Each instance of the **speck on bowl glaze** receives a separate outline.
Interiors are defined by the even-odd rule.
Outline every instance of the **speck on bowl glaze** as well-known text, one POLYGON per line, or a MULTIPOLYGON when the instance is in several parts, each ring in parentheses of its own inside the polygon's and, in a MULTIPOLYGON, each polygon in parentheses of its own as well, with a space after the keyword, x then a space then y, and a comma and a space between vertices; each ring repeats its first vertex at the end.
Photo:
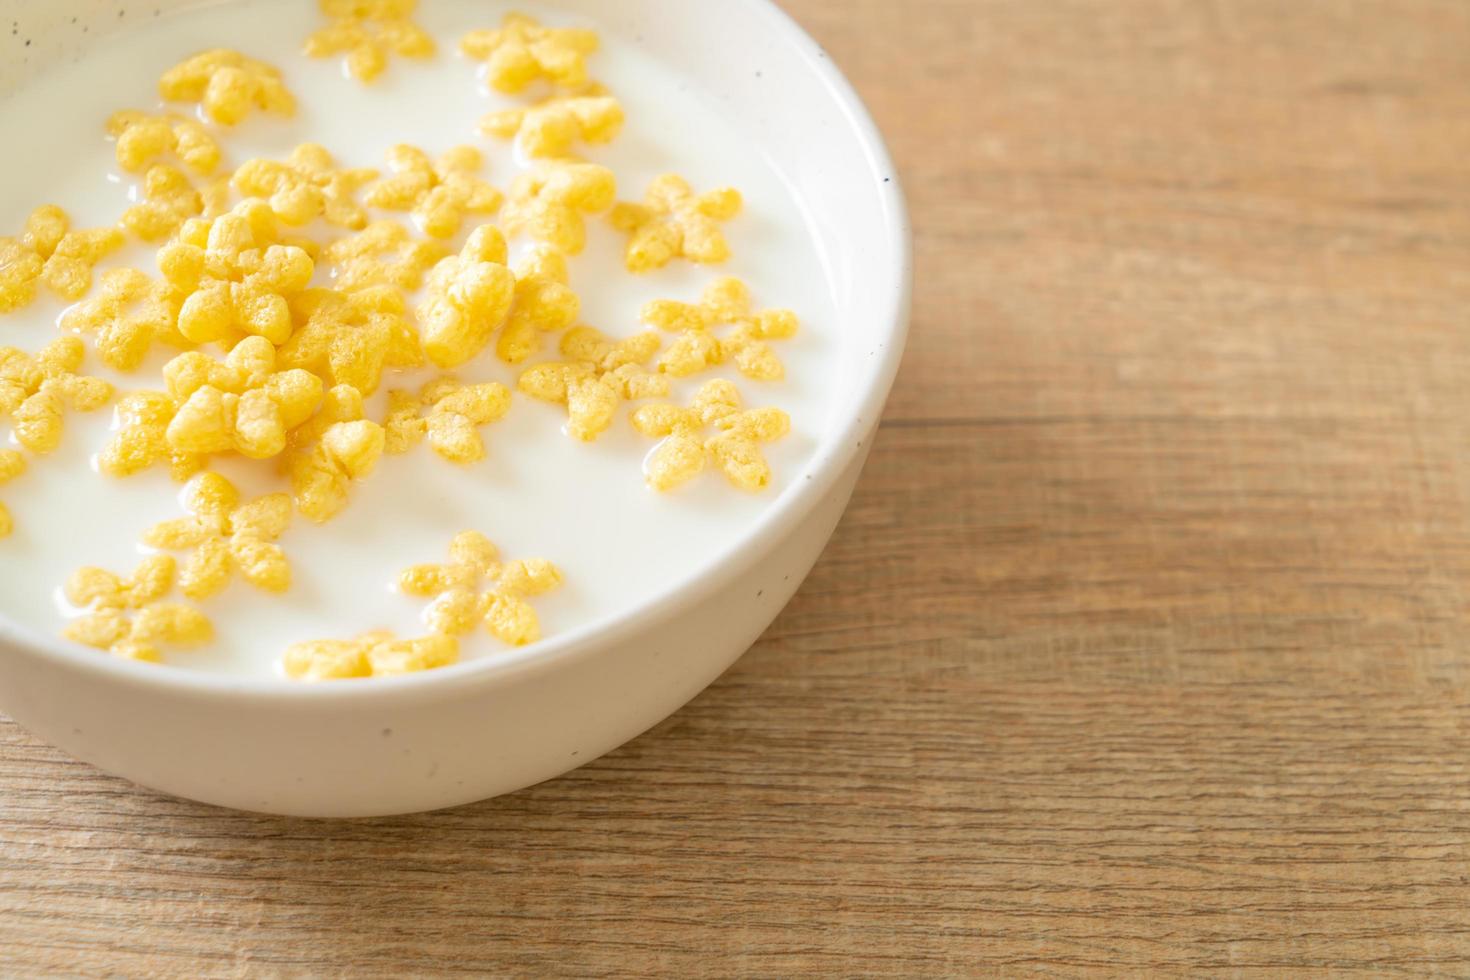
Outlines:
MULTIPOLYGON (((792 595, 825 545, 849 500, 903 352, 911 279, 909 230, 899 184, 880 138, 858 98, 816 43, 767 0, 543 0, 536 8, 594 21, 602 32, 636 42, 715 102, 793 191, 820 254, 842 333, 842 356, 831 367, 835 416, 800 471, 783 473, 750 531, 661 593, 521 650, 411 677, 306 686, 270 678, 235 677, 129 663, 24 632, 0 616, 0 710, 72 755, 145 786, 213 804, 269 813, 324 817, 384 815, 449 807, 516 790, 589 762, 662 720, 701 691, 748 649, 792 595)), ((135 6, 99 0, 63 0, 46 4, 9 4, 0 37, 0 97, 13 92, 37 72, 78 57, 119 29, 199 3, 176 0, 135 6)), ((484 6, 487 24, 513 5, 484 6)))

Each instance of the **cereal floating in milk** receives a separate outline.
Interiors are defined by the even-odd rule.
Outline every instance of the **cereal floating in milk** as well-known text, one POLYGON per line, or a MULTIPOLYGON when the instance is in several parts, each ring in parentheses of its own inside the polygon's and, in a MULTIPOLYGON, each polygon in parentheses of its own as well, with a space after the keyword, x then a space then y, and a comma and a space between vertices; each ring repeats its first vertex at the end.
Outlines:
POLYGON ((786 436, 791 425, 785 412, 774 408, 744 410, 736 385, 726 380, 713 380, 703 386, 688 409, 666 404, 641 406, 631 417, 635 428, 646 436, 663 440, 649 460, 647 474, 648 485, 659 491, 669 491, 696 477, 712 461, 734 485, 749 490, 764 489, 771 481, 771 470, 759 446, 786 436), (715 434, 705 435, 712 428, 715 434))
POLYGON ((189 343, 175 328, 182 299, 175 288, 165 280, 154 280, 140 270, 129 268, 110 269, 102 275, 98 295, 69 309, 60 322, 64 328, 93 336, 95 349, 103 363, 119 371, 130 372, 139 367, 157 341, 181 348, 189 343))
POLYGON ((368 476, 382 457, 385 447, 385 432, 380 424, 364 419, 339 421, 326 428, 314 446, 292 455, 288 463, 294 501, 298 510, 311 521, 321 525, 335 516, 347 505, 351 484, 368 476))
POLYGON ((71 231, 69 218, 59 206, 45 205, 34 210, 27 219, 21 239, 0 237, 0 313, 10 312, 28 305, 35 297, 38 283, 44 283, 56 294, 68 300, 80 299, 91 286, 94 266, 104 257, 124 245, 125 235, 114 227, 71 231))
POLYGON ((309 641, 292 645, 286 652, 283 661, 283 670, 287 677, 307 682, 393 676, 422 672, 451 665, 459 660, 459 642, 456 637, 437 634, 421 638, 401 640, 388 631, 373 631, 348 641, 328 640, 309 641))
POLYGON ((755 312, 748 287, 738 279, 726 277, 709 284, 697 305, 668 300, 652 301, 643 307, 641 317, 645 323, 679 334, 678 340, 659 358, 659 370, 677 377, 689 376, 733 360, 743 375, 756 380, 775 381, 784 378, 784 366, 767 341, 794 337, 799 328, 799 320, 790 310, 767 310, 755 312), (716 325, 731 325, 735 328, 722 338, 712 332, 716 325))
POLYGON ((502 110, 488 114, 480 121, 480 131, 502 139, 515 138, 522 152, 532 158, 562 157, 568 154, 577 140, 591 144, 611 143, 621 131, 625 118, 621 103, 600 86, 594 85, 575 95, 554 96, 532 106, 502 110))
POLYGON ((197 601, 221 593, 236 573, 256 588, 275 593, 285 592, 291 584, 291 570, 284 552, 275 542, 289 525, 292 509, 290 496, 279 492, 245 502, 233 483, 216 473, 203 473, 193 479, 184 491, 185 507, 193 516, 161 522, 143 534, 144 544, 163 550, 191 552, 178 578, 182 594, 197 601))
POLYGON ((131 173, 141 173, 170 152, 198 175, 207 176, 213 173, 221 162, 222 152, 218 143, 200 123, 175 114, 152 114, 135 110, 123 110, 112 115, 107 122, 107 134, 115 140, 115 156, 120 167, 131 173))
POLYGON ((228 210, 229 185, 227 179, 216 180, 198 189, 184 172, 169 164, 157 164, 149 169, 144 179, 143 200, 124 210, 119 223, 141 240, 151 243, 163 242, 178 232, 188 219, 198 217, 213 219, 228 210))
POLYGON ((406 291, 419 290, 431 268, 452 252, 439 241, 415 239, 407 228, 393 220, 380 220, 372 223, 356 234, 339 239, 327 246, 323 255, 336 269, 334 284, 338 289, 348 292, 376 285, 390 285, 406 291))
POLYGON ((551 245, 570 255, 581 254, 586 244, 585 215, 605 212, 613 205, 616 194, 616 181, 612 171, 599 165, 571 160, 542 161, 532 170, 516 178, 510 187, 508 203, 500 217, 502 224, 508 234, 523 234, 551 245))
POLYGON ((379 176, 378 171, 370 168, 339 168, 330 153, 319 144, 304 144, 297 147, 285 162, 256 158, 243 163, 231 178, 234 188, 247 197, 266 198, 278 218, 286 224, 299 226, 321 217, 331 224, 354 230, 364 229, 369 219, 368 213, 355 199, 355 192, 379 176))
POLYGON ((212 624, 200 610, 181 603, 162 601, 174 588, 178 566, 170 555, 155 555, 145 559, 131 575, 124 577, 97 567, 85 567, 75 572, 64 588, 66 597, 73 605, 89 610, 85 615, 69 624, 63 632, 66 638, 132 660, 155 662, 161 660, 161 645, 200 645, 213 638, 212 624))
POLYGON ((286 88, 279 69, 230 49, 214 49, 197 54, 168 70, 159 81, 159 94, 166 101, 197 102, 213 121, 229 127, 238 124, 254 109, 285 116, 295 115, 295 97, 286 88))
POLYGON ((62 439, 67 411, 90 412, 100 409, 111 400, 114 390, 108 382, 78 373, 84 360, 85 346, 77 337, 64 337, 54 341, 34 356, 13 347, 0 347, 0 418, 9 418, 15 440, 33 453, 46 454, 58 449, 62 439))
MULTIPOLYGON (((24 456, 18 451, 10 449, 0 448, 0 485, 4 485, 22 475, 26 468, 26 462, 24 456)), ((13 518, 3 502, 0 502, 0 538, 8 537, 13 531, 14 527, 13 518)))
POLYGON ((421 367, 425 359, 417 329, 407 317, 406 305, 401 292, 390 286, 380 286, 348 293, 330 289, 310 289, 293 298, 290 305, 296 329, 278 351, 282 367, 306 369, 330 385, 349 384, 366 396, 377 390, 385 370, 421 367))
POLYGON ((310 35, 303 46, 304 53, 311 57, 320 58, 346 53, 346 67, 353 77, 363 82, 372 82, 385 70, 390 53, 416 59, 431 58, 437 50, 433 38, 411 20, 418 0, 320 0, 319 6, 332 23, 310 35))
POLYGON ((567 256, 551 246, 536 245, 515 266, 516 285, 513 308, 497 342, 497 355, 509 364, 519 364, 538 351, 544 334, 564 330, 574 325, 581 311, 580 297, 570 288, 567 256))
POLYGON ((743 208, 742 196, 735 188, 723 187, 697 196, 683 177, 671 174, 656 178, 650 185, 643 204, 619 203, 612 209, 611 220, 617 229, 629 235, 625 258, 629 272, 643 273, 662 268, 676 258, 682 257, 699 264, 718 264, 729 259, 730 251, 719 224, 733 219, 743 208))
POLYGON ((167 462, 174 480, 186 480, 201 468, 203 461, 199 454, 178 451, 172 448, 168 439, 168 428, 178 409, 178 404, 168 393, 157 391, 142 391, 128 394, 120 400, 117 411, 117 429, 113 438, 98 456, 98 465, 103 473, 116 477, 126 477, 147 469, 160 462, 167 462))
POLYGON ((441 260, 430 273, 426 286, 427 297, 417 310, 425 353, 434 364, 442 368, 458 367, 476 357, 506 320, 515 298, 515 278, 506 266, 507 248, 503 235, 494 226, 484 225, 474 231, 459 254, 441 260))
POLYGON ((369 188, 365 199, 368 205, 394 211, 411 211, 425 233, 436 238, 449 238, 457 234, 466 216, 494 214, 504 202, 502 193, 478 175, 483 166, 483 157, 475 148, 464 145, 453 148, 434 161, 420 148, 400 143, 389 150, 388 159, 392 173, 369 188))
POLYGON ((535 365, 522 374, 518 383, 522 392, 539 400, 566 405, 568 412, 568 434, 583 441, 593 441, 610 427, 621 404, 628 401, 669 395, 668 379, 647 372, 644 367, 658 350, 661 342, 656 334, 648 332, 615 342, 589 327, 580 327, 568 332, 561 343, 561 353, 568 360, 535 365))
POLYGON ((544 79, 562 87, 578 87, 587 81, 586 57, 599 49, 599 39, 595 32, 583 29, 550 28, 523 14, 512 13, 505 16, 499 28, 472 31, 461 38, 460 49, 465 55, 486 62, 487 81, 494 89, 507 94, 519 93, 536 81, 544 79))
POLYGON ((554 564, 541 558, 501 563, 498 550, 482 533, 464 530, 451 541, 449 563, 418 565, 405 570, 399 577, 399 589, 409 596, 436 597, 425 613, 425 621, 436 633, 454 636, 470 633, 481 623, 504 643, 518 646, 534 642, 541 636, 538 615, 525 599, 549 592, 562 584, 562 574, 554 564))
POLYGON ((450 462, 465 464, 476 462, 486 457, 486 449, 479 429, 503 418, 510 408, 511 392, 498 382, 463 386, 457 379, 446 377, 429 382, 416 394, 402 390, 389 392, 389 415, 384 424, 387 452, 396 455, 404 453, 425 439, 436 453, 450 462))

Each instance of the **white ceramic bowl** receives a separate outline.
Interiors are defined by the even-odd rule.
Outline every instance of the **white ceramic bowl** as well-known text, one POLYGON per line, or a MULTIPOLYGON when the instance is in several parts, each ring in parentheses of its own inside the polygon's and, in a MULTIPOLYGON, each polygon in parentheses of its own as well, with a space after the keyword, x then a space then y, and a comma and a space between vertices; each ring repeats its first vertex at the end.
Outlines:
MULTIPOLYGON (((202 675, 129 663, 49 640, 24 639, 0 617, 0 707, 28 729, 78 758, 146 786, 193 799, 246 810, 320 817, 385 815, 454 806, 522 788, 593 760, 656 724, 698 694, 749 648, 793 594, 825 546, 850 497, 903 352, 910 296, 910 238, 899 183, 879 135, 859 99, 819 46, 768 0, 561 0, 554 5, 595 16, 607 29, 635 37, 723 101, 736 124, 752 134, 804 200, 827 257, 850 356, 835 373, 842 420, 820 443, 810 477, 783 488, 753 532, 694 576, 634 609, 506 656, 405 678, 308 686, 202 675), (750 52, 760 52, 761 73, 747 71, 750 52)), ((129 22, 114 0, 54 0, 10 6, 18 30, 0 37, 0 95, 129 22)), ((134 13, 191 5, 187 0, 156 0, 134 13)))

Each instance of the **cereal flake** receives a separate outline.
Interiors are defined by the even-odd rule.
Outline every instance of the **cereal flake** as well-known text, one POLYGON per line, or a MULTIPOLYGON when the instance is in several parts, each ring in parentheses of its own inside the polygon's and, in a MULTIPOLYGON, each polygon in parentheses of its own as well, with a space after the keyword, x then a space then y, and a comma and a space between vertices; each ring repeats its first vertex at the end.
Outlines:
POLYGON ((647 462, 647 481, 656 491, 670 491, 697 476, 712 461, 733 485, 748 490, 760 490, 770 485, 771 471, 760 445, 783 438, 791 429, 788 415, 776 408, 743 410, 741 397, 734 383, 721 379, 707 382, 699 391, 689 409, 669 404, 646 405, 636 410, 631 418, 635 429, 646 436, 663 440, 647 462), (713 427, 715 434, 706 438, 705 431, 713 427))
POLYGON ((212 623, 198 609, 181 603, 162 601, 175 585, 178 567, 171 555, 156 555, 146 558, 131 575, 124 577, 97 567, 84 567, 72 575, 64 589, 69 602, 90 611, 67 625, 62 634, 68 639, 128 659, 147 662, 160 662, 162 645, 186 646, 204 644, 213 638, 212 623))
POLYGON ((459 660, 459 643, 456 637, 439 634, 413 639, 398 639, 389 631, 374 631, 350 640, 316 640, 291 645, 284 654, 283 667, 286 676, 295 680, 311 682, 405 675, 450 666, 459 660))
POLYGON ((289 525, 292 509, 290 495, 276 492, 245 503, 234 484, 216 473, 201 473, 186 486, 183 495, 185 507, 193 516, 161 522, 144 533, 144 544, 163 550, 191 552, 178 578, 182 593, 192 599, 201 600, 221 593, 237 572, 250 584, 267 592, 282 593, 290 587, 291 570, 284 551, 275 542, 289 525))
POLYGON ((450 376, 428 382, 417 394, 399 390, 389 392, 389 413, 384 425, 386 433, 386 451, 393 455, 405 453, 426 438, 433 451, 448 461, 461 464, 477 462, 485 457, 486 452, 480 428, 502 419, 510 407, 511 393, 504 385, 493 383, 463 385, 450 376))
POLYGON ((500 209, 504 199, 502 193, 478 175, 483 166, 483 156, 471 146, 456 146, 434 161, 420 148, 399 143, 388 152, 389 167, 394 171, 367 189, 366 200, 369 205, 393 211, 411 211, 425 233, 436 238, 448 238, 457 234, 466 216, 493 214, 500 209))
POLYGON ((115 156, 120 167, 131 173, 141 173, 170 152, 198 175, 207 176, 213 173, 221 162, 222 154, 219 144, 200 123, 172 113, 155 114, 134 110, 125 110, 112 114, 107 123, 107 133, 115 142, 115 156))
POLYGON ((346 65, 351 76, 365 83, 374 80, 385 70, 390 53, 416 59, 430 58, 435 54, 436 45, 432 37, 411 20, 418 0, 320 0, 319 6, 332 23, 309 35, 302 50, 310 57, 321 58, 346 53, 346 65))
POLYGON ((81 339, 69 336, 57 339, 34 356, 14 347, 0 347, 0 417, 9 417, 15 439, 25 448, 37 454, 51 453, 60 445, 64 430, 64 419, 66 411, 91 412, 100 409, 112 399, 113 387, 101 379, 77 374, 86 353, 81 339))
POLYGON ((240 122, 254 109, 290 117, 295 111, 295 98, 286 87, 279 69, 230 49, 212 49, 195 55, 167 71, 159 81, 160 96, 167 101, 198 102, 213 121, 230 127, 240 122))
POLYGON ((522 152, 530 158, 553 158, 567 155, 577 140, 590 144, 611 143, 621 131, 625 118, 621 103, 602 87, 593 85, 578 94, 554 96, 532 106, 502 110, 488 114, 480 122, 480 132, 502 139, 515 139, 522 152))
POLYGON ((574 160, 541 161, 532 170, 517 177, 510 187, 507 205, 501 215, 501 223, 509 234, 523 234, 552 245, 568 255, 580 254, 586 243, 585 215, 604 212, 613 205, 616 195, 616 180, 611 170, 600 165, 574 160))
POLYGON ((436 366, 447 369, 462 365, 479 354, 493 335, 506 321, 515 298, 515 277, 506 266, 507 250, 504 238, 495 226, 483 225, 474 231, 459 254, 441 260, 432 270, 427 281, 427 296, 417 309, 425 354, 436 366))
POLYGON ((482 622, 490 633, 506 643, 518 646, 535 642, 541 635, 538 617, 526 599, 553 590, 563 582, 558 567, 543 558, 500 563, 498 550, 482 533, 464 530, 451 541, 449 563, 418 565, 405 570, 399 577, 399 590, 408 595, 435 599, 425 612, 425 621, 435 633, 452 636, 466 635, 482 622))
POLYGON ((686 180, 676 175, 668 174, 657 178, 650 184, 643 204, 618 203, 611 212, 612 223, 619 230, 629 235, 625 258, 628 271, 644 273, 665 267, 675 258, 682 257, 699 264, 718 264, 729 258, 730 250, 719 224, 734 218, 742 208, 742 197, 736 189, 727 186, 696 196, 686 180))
POLYGON ((308 143, 298 146, 284 162, 258 158, 247 161, 233 175, 232 184, 242 195, 265 198, 280 221, 293 226, 304 225, 320 217, 334 225, 353 230, 363 229, 369 222, 368 211, 354 199, 357 191, 379 177, 379 171, 369 168, 339 168, 329 152, 319 144, 308 143))
POLYGON ((486 62, 487 82, 502 93, 514 94, 522 91, 537 80, 544 79, 563 87, 581 86, 587 82, 586 57, 599 49, 599 38, 593 30, 545 27, 531 17, 516 12, 505 15, 499 28, 472 31, 461 38, 460 49, 465 55, 486 62))
POLYGON ((657 333, 647 332, 615 342, 591 327, 580 327, 567 332, 559 346, 565 361, 534 365, 521 375, 518 384, 524 393, 539 400, 565 405, 568 411, 568 433, 581 441, 593 441, 611 426, 619 406, 625 401, 669 395, 668 379, 648 372, 643 368, 658 350, 660 343, 657 333))
POLYGON ((784 366, 767 341, 775 339, 787 339, 795 335, 799 327, 798 317, 788 309, 753 311, 753 303, 748 287, 738 279, 726 277, 709 284, 697 305, 668 300, 657 300, 644 305, 641 316, 645 323, 680 335, 658 361, 659 370, 676 377, 686 377, 732 360, 744 376, 755 380, 774 381, 784 377, 784 366), (717 337, 712 331, 715 326, 728 324, 734 327, 725 337, 717 337))

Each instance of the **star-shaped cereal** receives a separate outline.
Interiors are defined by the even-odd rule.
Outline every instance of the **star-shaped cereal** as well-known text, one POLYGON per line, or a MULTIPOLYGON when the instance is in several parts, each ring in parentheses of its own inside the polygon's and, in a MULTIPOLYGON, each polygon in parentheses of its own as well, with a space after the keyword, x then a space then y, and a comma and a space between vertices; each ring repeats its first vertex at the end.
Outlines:
POLYGON ((416 239, 408 229, 396 221, 382 220, 371 223, 358 233, 337 240, 326 246, 324 256, 335 268, 334 285, 340 290, 348 292, 378 285, 390 285, 405 291, 420 289, 426 275, 437 262, 451 254, 449 249, 438 240, 416 239))
POLYGON ((178 407, 165 432, 169 447, 173 452, 200 455, 234 452, 251 459, 272 459, 286 449, 288 432, 310 419, 323 400, 323 379, 302 369, 279 370, 276 348, 263 337, 250 337, 240 342, 221 363, 200 352, 188 352, 173 359, 163 368, 168 394, 178 407))
POLYGON ((548 28, 529 16, 511 12, 505 16, 499 29, 473 30, 461 39, 460 48, 465 55, 486 62, 487 82, 497 90, 511 95, 520 92, 539 79, 544 79, 563 87, 579 87, 587 82, 586 57, 599 49, 599 39, 595 32, 586 29, 548 28))
POLYGON ((120 247, 126 241, 123 233, 115 227, 71 231, 69 218, 62 209, 54 205, 45 205, 34 210, 28 218, 22 238, 0 237, 0 313, 7 313, 28 305, 35 297, 38 282, 43 282, 55 293, 68 300, 79 300, 91 286, 93 268, 104 256, 120 247))
POLYGON ((228 126, 238 124, 254 109, 291 117, 295 111, 295 99, 286 87, 279 69, 230 49, 211 49, 195 55, 167 71, 159 81, 160 96, 167 101, 198 102, 213 121, 228 126))
POLYGON ((158 391, 141 391, 126 395, 120 400, 117 410, 117 431, 113 438, 98 456, 101 471, 117 478, 129 476, 161 462, 167 462, 174 480, 185 481, 201 468, 204 460, 199 454, 175 451, 170 445, 167 437, 168 427, 180 407, 167 393, 158 391))
POLYGON ((320 217, 330 224, 353 230, 363 229, 369 222, 368 211, 354 199, 357 191, 379 176, 378 170, 368 168, 339 168, 330 153, 322 145, 309 143, 296 147, 285 162, 256 157, 241 165, 232 178, 232 184, 242 195, 267 199, 276 216, 288 225, 304 225, 320 217))
POLYGON ((197 609, 181 603, 162 601, 173 588, 177 573, 176 561, 169 555, 156 555, 145 558, 132 575, 124 577, 100 568, 88 567, 77 570, 66 584, 65 593, 70 603, 89 610, 87 614, 69 624, 62 632, 67 639, 128 659, 149 662, 161 661, 161 645, 196 645, 208 642, 214 636, 210 621, 197 609))
MULTIPOLYGON (((25 458, 20 452, 10 449, 0 448, 0 485, 10 482, 24 473, 26 466, 25 458)), ((13 518, 3 502, 0 502, 0 539, 7 537, 13 532, 14 526, 13 518)))
POLYGON ((119 371, 129 372, 138 368, 156 341, 179 347, 188 347, 188 341, 177 332, 175 324, 180 306, 179 295, 166 280, 154 280, 139 270, 131 268, 110 269, 101 276, 99 294, 69 309, 60 321, 63 328, 94 335, 96 352, 103 363, 119 371))
POLYGON ((441 635, 402 640, 387 631, 373 631, 351 640, 316 640, 291 645, 284 654, 283 669, 288 678, 307 682, 405 675, 452 665, 459 660, 459 645, 457 637, 441 635))
POLYGON ((448 461, 461 464, 473 463, 484 458, 487 452, 479 428, 500 420, 510 409, 511 393, 504 385, 493 383, 465 385, 450 376, 430 381, 417 394, 401 390, 389 391, 389 413, 384 425, 387 439, 386 450, 391 454, 405 453, 426 438, 433 451, 448 461))
POLYGON ((644 305, 641 316, 645 323, 680 335, 658 361, 660 371, 678 377, 685 377, 733 360, 742 374, 755 380, 771 381, 784 377, 784 366, 767 341, 774 339, 788 339, 796 334, 800 324, 793 311, 781 309, 755 311, 748 287, 739 279, 724 277, 709 284, 698 305, 669 300, 657 300, 644 305), (715 337, 714 326, 727 324, 735 328, 725 336, 715 337))
POLYGON ((633 427, 645 436, 663 440, 649 459, 646 476, 650 486, 660 492, 672 490, 698 475, 712 461, 735 486, 748 490, 761 490, 770 484, 771 472, 760 445, 783 438, 791 429, 787 413, 775 408, 743 410, 739 392, 731 381, 720 379, 705 383, 688 409, 664 403, 642 406, 632 414, 633 427), (705 432, 713 427, 715 434, 707 437, 705 432))
POLYGON ((700 264, 718 264, 729 258, 730 250, 719 224, 738 215, 743 205, 740 192, 728 186, 698 196, 681 176, 669 174, 658 177, 649 185, 644 204, 618 203, 611 212, 612 224, 629 236, 625 257, 626 268, 633 273, 644 273, 662 268, 678 256, 700 264))
POLYGON ((303 50, 308 56, 319 58, 345 53, 348 72, 361 82, 372 82, 386 69, 389 53, 417 59, 431 58, 437 49, 433 38, 410 19, 418 0, 320 0, 321 11, 333 21, 307 38, 303 50))
POLYGON ((660 347, 658 334, 644 333, 614 343, 591 327, 580 327, 567 332, 559 348, 566 361, 537 364, 523 373, 517 383, 523 392, 539 400, 566 405, 569 418, 567 433, 582 441, 593 441, 611 426, 619 405, 625 401, 669 395, 669 383, 666 378, 647 373, 643 368, 660 347))
POLYGON ((192 343, 218 342, 227 346, 245 336, 263 337, 275 344, 285 343, 293 328, 288 300, 307 288, 315 270, 312 257, 298 244, 284 244, 272 207, 262 200, 246 200, 216 219, 190 219, 180 231, 178 239, 159 251, 158 264, 166 279, 185 297, 177 321, 178 331, 192 343))
POLYGON ((228 178, 219 178, 198 190, 184 172, 169 164, 157 164, 149 169, 144 179, 143 200, 125 209, 119 223, 143 241, 151 243, 162 242, 177 233, 188 219, 198 217, 213 219, 228 211, 229 187, 228 178))
POLYGON ((580 254, 586 243, 585 215, 603 212, 613 205, 616 195, 616 181, 612 172, 604 166, 572 160, 552 160, 539 162, 532 170, 517 177, 510 187, 508 202, 501 215, 501 222, 508 234, 523 234, 552 245, 570 255, 580 254))
POLYGON ((52 453, 60 444, 64 429, 64 415, 67 410, 89 412, 98 410, 112 398, 113 388, 107 381, 77 374, 84 359, 85 349, 81 339, 69 336, 57 339, 34 356, 13 347, 0 347, 0 417, 10 417, 14 437, 23 447, 37 454, 52 453))
POLYGON ((502 139, 515 138, 522 152, 530 158, 566 157, 577 140, 592 144, 611 143, 620 132, 625 119, 621 104, 602 87, 593 85, 575 95, 553 96, 535 105, 498 111, 486 115, 480 122, 480 132, 502 139))
POLYGON ((152 114, 135 110, 125 110, 112 114, 107 123, 107 133, 115 142, 115 155, 119 166, 129 173, 141 173, 167 154, 172 153, 195 173, 205 177, 214 172, 222 158, 220 146, 200 123, 174 114, 152 114))
POLYGON ((183 595, 198 601, 220 593, 237 572, 252 586, 278 594, 290 588, 291 570, 284 552, 275 542, 289 525, 292 504, 289 495, 277 492, 245 503, 231 481, 215 473, 201 473, 186 486, 183 494, 184 506, 193 516, 161 522, 144 533, 144 544, 161 550, 191 552, 180 574, 179 583, 183 595))
POLYGON ((439 262, 430 273, 426 288, 427 295, 417 311, 425 354, 437 367, 449 369, 464 364, 479 354, 493 335, 506 321, 515 297, 515 278, 506 266, 507 250, 504 238, 494 226, 484 224, 471 233, 462 251, 439 262))
POLYGON ((450 545, 450 563, 430 564, 411 567, 400 574, 399 589, 409 596, 436 597, 425 613, 425 621, 435 633, 457 637, 472 632, 480 622, 501 641, 518 647, 540 639, 539 619, 526 599, 549 591, 562 584, 562 575, 555 565, 541 558, 501 564, 497 548, 480 532, 466 531, 455 536, 450 545))
POLYGON ((377 390, 385 368, 414 368, 424 364, 424 355, 416 328, 405 317, 406 309, 402 295, 392 286, 372 288, 349 294, 333 289, 312 288, 293 299, 291 306, 298 328, 278 352, 281 366, 312 371, 330 385, 350 384, 367 396, 377 390))
POLYGON ((550 246, 536 245, 515 266, 515 300, 509 317, 497 341, 497 355, 509 364, 520 364, 539 350, 544 334, 565 330, 575 324, 580 312, 580 297, 570 288, 567 256, 550 246))
POLYGON ((411 211, 425 233, 435 238, 448 238, 457 234, 466 216, 494 214, 504 202, 502 193, 478 175, 483 166, 483 156, 471 146, 455 146, 434 162, 422 149, 406 144, 398 144, 389 150, 388 159, 392 174, 383 178, 369 188, 365 200, 371 206, 394 211, 411 211))
POLYGON ((298 511, 315 523, 324 523, 340 512, 348 502, 351 483, 369 475, 383 455, 386 439, 382 425, 365 419, 361 393, 350 385, 339 385, 330 391, 321 412, 292 438, 293 451, 286 457, 286 468, 291 480, 293 497, 298 511))

